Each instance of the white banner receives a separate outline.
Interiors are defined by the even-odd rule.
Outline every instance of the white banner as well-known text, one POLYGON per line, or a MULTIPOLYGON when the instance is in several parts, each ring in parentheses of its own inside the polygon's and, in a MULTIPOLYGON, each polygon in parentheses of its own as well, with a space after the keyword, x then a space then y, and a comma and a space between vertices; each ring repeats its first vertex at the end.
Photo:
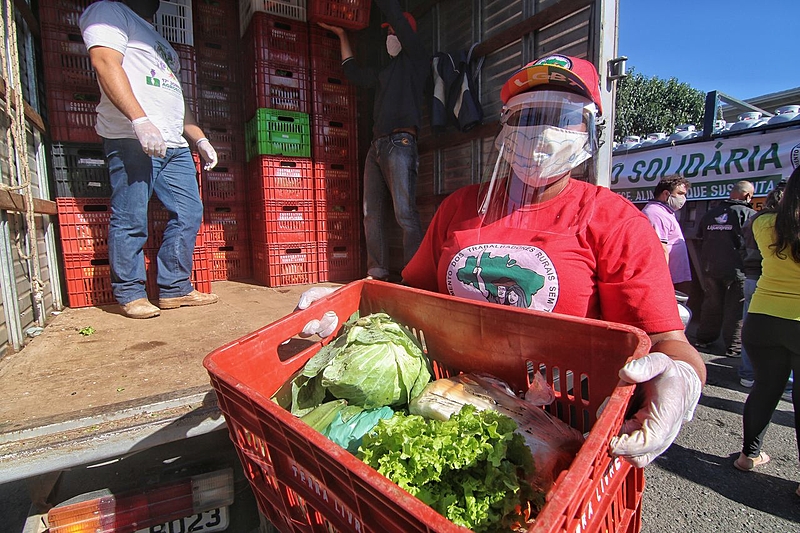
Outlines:
POLYGON ((612 160, 611 189, 634 202, 645 202, 652 198, 652 192, 655 186, 663 177, 677 175, 687 178, 692 183, 686 199, 693 200, 704 200, 728 198, 730 190, 737 181, 744 180, 752 181, 756 189, 755 196, 766 196, 782 178, 787 178, 800 163, 800 124, 786 129, 776 129, 726 137, 719 137, 709 141, 683 144, 675 146, 670 145, 632 153, 614 154, 612 160))

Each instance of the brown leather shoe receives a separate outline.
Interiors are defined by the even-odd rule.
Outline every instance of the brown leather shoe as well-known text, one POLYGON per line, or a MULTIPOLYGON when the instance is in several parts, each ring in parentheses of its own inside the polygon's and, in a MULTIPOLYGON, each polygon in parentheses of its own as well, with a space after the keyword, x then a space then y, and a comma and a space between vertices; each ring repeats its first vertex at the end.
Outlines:
POLYGON ((140 298, 124 304, 121 304, 121 308, 124 315, 130 318, 141 319, 156 317, 160 315, 160 309, 149 302, 148 298, 140 298))
POLYGON ((158 304, 161 309, 172 309, 184 306, 200 306, 212 304, 217 302, 219 298, 216 294, 210 293, 202 293, 194 289, 192 292, 184 296, 171 298, 160 298, 158 304))

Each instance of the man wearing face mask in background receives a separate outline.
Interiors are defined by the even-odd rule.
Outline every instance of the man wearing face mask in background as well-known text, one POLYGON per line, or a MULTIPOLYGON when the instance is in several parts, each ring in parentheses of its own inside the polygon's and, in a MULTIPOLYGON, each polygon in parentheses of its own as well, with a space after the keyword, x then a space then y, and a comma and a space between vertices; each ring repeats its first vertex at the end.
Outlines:
POLYGON ((686 242, 681 228, 675 213, 683 207, 686 201, 686 195, 690 185, 687 179, 678 176, 666 177, 655 187, 653 200, 648 202, 642 210, 649 220, 662 244, 674 286, 691 281, 691 271, 686 242))
POLYGON ((364 225, 368 260, 367 273, 370 278, 389 280, 389 253, 386 227, 393 203, 395 218, 402 231, 404 264, 408 262, 417 250, 422 238, 422 229, 416 205, 416 186, 418 166, 417 135, 420 127, 424 85, 430 72, 430 58, 416 32, 416 21, 410 13, 402 12, 398 0, 374 0, 387 21, 381 26, 387 28, 386 49, 390 57, 386 66, 379 70, 359 66, 355 60, 347 34, 343 28, 320 23, 319 25, 335 33, 340 39, 343 69, 347 79, 357 86, 375 88, 373 139, 365 161, 364 178, 364 225))
POLYGON ((142 319, 158 316, 161 309, 212 304, 218 300, 217 295, 197 292, 191 284, 192 256, 203 212, 196 176, 197 172, 189 146, 196 147, 208 171, 217 164, 217 154, 199 126, 185 102, 179 78, 180 64, 178 55, 172 47, 151 25, 159 6, 159 0, 126 0, 122 2, 104 0, 90 5, 81 16, 80 26, 101 91, 96 130, 103 140, 112 190, 108 244, 113 294, 127 317, 142 319), (146 277, 143 247, 148 238, 147 204, 154 192, 170 215, 157 256, 159 307, 149 303, 145 289, 146 277))
POLYGON ((744 258, 746 251, 743 230, 745 224, 755 213, 750 204, 754 194, 754 185, 748 181, 742 180, 733 185, 728 199, 722 201, 704 214, 698 227, 697 239, 701 242, 700 265, 703 275, 704 300, 701 309, 700 321, 696 334, 696 347, 705 348, 716 341, 721 332, 726 357, 740 357, 744 298, 744 258))

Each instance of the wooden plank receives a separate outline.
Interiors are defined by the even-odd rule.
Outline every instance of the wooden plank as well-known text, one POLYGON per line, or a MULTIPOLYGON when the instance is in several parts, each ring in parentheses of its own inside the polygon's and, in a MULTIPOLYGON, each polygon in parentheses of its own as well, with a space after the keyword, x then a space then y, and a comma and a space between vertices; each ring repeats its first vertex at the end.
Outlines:
POLYGON ((525 35, 538 30, 594 4, 594 0, 563 0, 555 4, 509 28, 481 42, 474 50, 475 57, 485 56, 503 47, 520 39, 525 35))
MULTIPOLYGON (((10 211, 24 213, 26 210, 26 201, 24 196, 15 192, 0 189, 0 209, 10 211)), ((34 214, 47 215, 57 215, 58 213, 56 202, 40 199, 33 199, 34 214)))

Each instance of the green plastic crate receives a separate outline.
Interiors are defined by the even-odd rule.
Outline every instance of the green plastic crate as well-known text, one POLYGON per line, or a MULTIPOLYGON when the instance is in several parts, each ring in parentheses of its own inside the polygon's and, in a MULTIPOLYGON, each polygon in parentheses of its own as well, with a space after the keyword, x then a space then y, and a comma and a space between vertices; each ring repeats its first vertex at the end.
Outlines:
POLYGON ((310 119, 308 114, 275 109, 259 108, 252 119, 247 122, 245 130, 246 136, 246 156, 247 162, 258 155, 275 155, 289 157, 311 157, 310 119))

